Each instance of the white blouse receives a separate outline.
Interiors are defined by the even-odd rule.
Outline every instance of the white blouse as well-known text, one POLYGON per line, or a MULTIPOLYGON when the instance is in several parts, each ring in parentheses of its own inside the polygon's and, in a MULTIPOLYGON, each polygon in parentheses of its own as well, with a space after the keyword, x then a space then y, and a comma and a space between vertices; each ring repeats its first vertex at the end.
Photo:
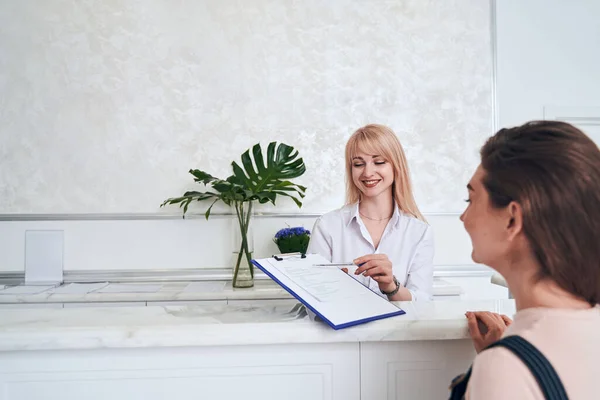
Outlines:
MULTIPOLYGON (((385 254, 392 263, 393 272, 400 283, 410 291, 413 300, 432 300, 434 243, 432 228, 427 224, 413 217, 403 213, 396 206, 392 217, 388 223, 380 240, 379 246, 375 248, 370 235, 360 216, 357 203, 325 214, 317 220, 311 233, 311 237, 307 253, 317 253, 334 263, 352 262, 353 259, 370 254, 385 254)), ((383 297, 377 282, 370 277, 355 276, 350 268, 350 275, 383 297)))

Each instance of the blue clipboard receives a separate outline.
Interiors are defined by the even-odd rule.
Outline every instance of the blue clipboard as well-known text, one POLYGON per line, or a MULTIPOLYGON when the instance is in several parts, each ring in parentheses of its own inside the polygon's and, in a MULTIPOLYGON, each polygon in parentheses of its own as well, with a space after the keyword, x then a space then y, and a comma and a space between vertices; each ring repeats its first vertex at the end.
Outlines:
MULTIPOLYGON (((352 304, 346 304, 346 301, 338 306, 331 303, 326 306, 317 299, 310 295, 301 295, 297 292, 305 292, 303 288, 298 285, 280 272, 279 268, 284 268, 286 258, 274 256, 271 258, 256 260, 252 260, 252 263, 263 272, 326 323, 335 330, 343 329, 373 321, 406 314, 406 312, 391 303, 377 294, 367 287, 339 269, 337 270, 357 285, 357 293, 361 293, 360 300, 362 303, 366 298, 377 308, 381 308, 385 312, 374 312, 357 319, 340 320, 332 317, 335 312, 331 308, 346 307, 352 307, 352 304), (274 263, 278 267, 273 267, 274 263)), ((317 255, 309 255, 312 257, 319 257, 319 263, 327 263, 327 260, 317 255)))

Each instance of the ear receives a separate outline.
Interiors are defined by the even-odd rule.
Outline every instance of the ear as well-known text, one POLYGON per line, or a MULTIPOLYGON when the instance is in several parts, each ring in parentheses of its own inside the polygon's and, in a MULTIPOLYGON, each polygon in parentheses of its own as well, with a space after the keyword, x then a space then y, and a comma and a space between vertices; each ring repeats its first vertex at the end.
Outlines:
POLYGON ((508 239, 512 240, 516 237, 522 232, 523 226, 523 220, 522 209, 520 205, 516 202, 512 200, 506 208, 507 215, 508 219, 507 227, 508 239))

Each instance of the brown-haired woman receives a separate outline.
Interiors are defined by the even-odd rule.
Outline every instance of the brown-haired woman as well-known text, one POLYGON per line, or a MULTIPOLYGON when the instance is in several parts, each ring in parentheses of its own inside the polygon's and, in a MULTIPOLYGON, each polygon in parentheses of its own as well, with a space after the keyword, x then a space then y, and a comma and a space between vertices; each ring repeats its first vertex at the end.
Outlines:
POLYGON ((535 121, 510 129, 502 129, 487 141, 481 150, 481 163, 468 185, 469 204, 461 218, 473 244, 473 260, 490 266, 503 275, 515 299, 517 311, 512 324, 508 318, 490 313, 467 313, 470 332, 478 354, 469 373, 453 383, 453 398, 460 398, 465 389, 467 399, 576 399, 599 399, 597 374, 600 357, 600 313, 597 307, 600 297, 600 247, 597 236, 600 229, 600 151, 595 143, 577 128, 564 122, 548 121, 535 121))

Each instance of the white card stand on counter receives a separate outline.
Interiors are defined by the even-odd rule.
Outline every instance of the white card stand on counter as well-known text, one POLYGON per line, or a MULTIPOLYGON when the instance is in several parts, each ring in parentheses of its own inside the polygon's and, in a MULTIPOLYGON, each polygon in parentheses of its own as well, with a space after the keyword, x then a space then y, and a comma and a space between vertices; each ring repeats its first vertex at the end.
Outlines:
POLYGON ((25 286, 48 285, 60 285, 63 281, 64 234, 62 230, 34 230, 25 232, 25 286))

